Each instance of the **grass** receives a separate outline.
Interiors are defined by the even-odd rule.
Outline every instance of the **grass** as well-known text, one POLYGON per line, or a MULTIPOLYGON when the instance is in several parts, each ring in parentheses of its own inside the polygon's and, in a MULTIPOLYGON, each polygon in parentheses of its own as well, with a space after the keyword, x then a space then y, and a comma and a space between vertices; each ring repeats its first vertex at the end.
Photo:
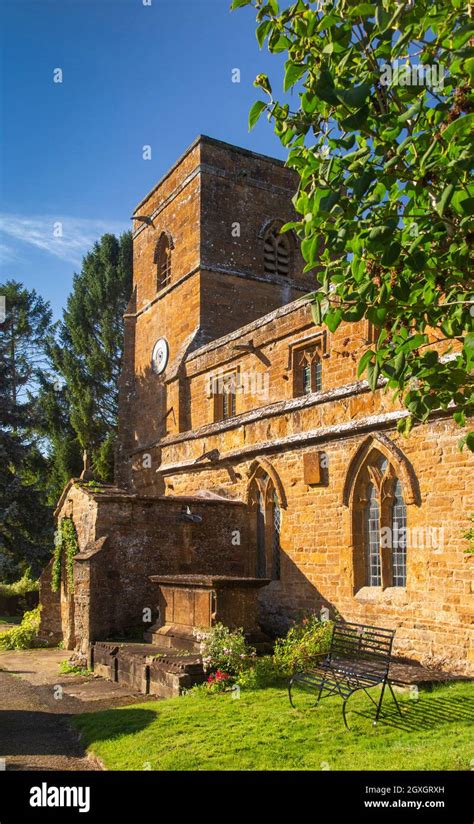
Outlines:
POLYGON ((71 664, 68 659, 64 659, 66 660, 61 661, 59 667, 59 674, 66 674, 85 676, 91 676, 94 674, 89 668, 78 665, 71 664))
POLYGON ((0 633, 1 631, 1 625, 4 624, 12 624, 17 625, 21 623, 21 616, 0 616, 0 633))
POLYGON ((254 691, 242 690, 238 701, 229 694, 213 695, 197 694, 76 716, 73 720, 89 750, 101 758, 108 769, 117 770, 364 770, 469 770, 472 757, 472 721, 474 717, 474 684, 462 682, 421 692, 418 700, 413 700, 407 695, 397 696, 402 710, 402 718, 398 716, 390 695, 384 699, 384 712, 377 727, 372 727, 373 705, 364 694, 352 696, 348 705, 366 714, 347 713, 351 731, 344 730, 341 709, 342 702, 336 698, 326 698, 317 709, 293 710, 284 689, 275 687, 254 691))

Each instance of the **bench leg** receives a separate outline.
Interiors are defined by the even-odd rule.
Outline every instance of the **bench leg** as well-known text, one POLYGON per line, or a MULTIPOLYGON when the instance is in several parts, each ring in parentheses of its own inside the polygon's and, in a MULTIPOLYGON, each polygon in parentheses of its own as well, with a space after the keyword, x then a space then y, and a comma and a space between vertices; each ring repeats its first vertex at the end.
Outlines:
POLYGON ((388 680, 388 685, 393 699, 397 708, 399 714, 402 718, 402 713, 398 702, 395 695, 394 691, 390 682, 388 680))
POLYGON ((377 724, 380 713, 383 700, 386 683, 386 681, 383 681, 383 683, 380 698, 377 707, 375 719, 373 722, 373 726, 376 726, 377 724))
POLYGON ((343 704, 342 711, 344 723, 347 730, 351 730, 350 729, 347 722, 346 715, 346 706, 348 699, 347 697, 345 700, 344 698, 343 704))
POLYGON ((294 679, 290 679, 288 686, 288 692, 290 704, 293 707, 291 708, 295 708, 292 698, 291 690, 292 686, 292 680, 294 679))

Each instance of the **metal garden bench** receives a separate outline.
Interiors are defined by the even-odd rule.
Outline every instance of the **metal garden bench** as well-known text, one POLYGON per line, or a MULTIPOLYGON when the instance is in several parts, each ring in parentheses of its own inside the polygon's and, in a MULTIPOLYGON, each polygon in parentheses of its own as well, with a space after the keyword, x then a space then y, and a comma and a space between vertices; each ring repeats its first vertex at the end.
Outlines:
POLYGON ((401 711, 388 676, 393 640, 395 631, 377 627, 339 622, 334 625, 329 652, 316 657, 322 660, 315 663, 312 668, 301 672, 296 672, 290 680, 288 688, 290 703, 294 708, 293 693, 296 685, 305 691, 317 694, 316 706, 322 697, 338 694, 343 700, 342 712, 345 725, 349 730, 346 718, 346 704, 351 695, 360 689, 364 691, 376 707, 374 726, 376 725, 380 714, 385 688, 389 688, 398 711, 401 716, 401 711), (381 684, 380 698, 377 703, 367 690, 381 684))

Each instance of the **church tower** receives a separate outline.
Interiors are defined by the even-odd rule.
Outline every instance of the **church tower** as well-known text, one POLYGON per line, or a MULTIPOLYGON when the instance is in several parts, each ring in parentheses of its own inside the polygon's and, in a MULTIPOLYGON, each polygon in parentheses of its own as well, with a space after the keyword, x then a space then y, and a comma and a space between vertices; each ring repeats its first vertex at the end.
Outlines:
POLYGON ((134 210, 133 233, 133 293, 125 318, 125 344, 120 396, 119 443, 117 458, 117 483, 129 488, 134 452, 158 445, 161 438, 189 430, 189 399, 186 389, 186 356, 198 348, 231 332, 314 289, 314 275, 302 275, 304 264, 292 232, 280 234, 281 225, 296 218, 292 201, 297 185, 297 175, 280 161, 200 135, 134 210))

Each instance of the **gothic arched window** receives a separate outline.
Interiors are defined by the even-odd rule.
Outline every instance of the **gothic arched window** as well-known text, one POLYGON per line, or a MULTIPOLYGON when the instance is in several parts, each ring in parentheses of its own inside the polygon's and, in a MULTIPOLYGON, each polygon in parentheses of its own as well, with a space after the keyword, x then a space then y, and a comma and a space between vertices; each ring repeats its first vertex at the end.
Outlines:
POLYGON ((280 566, 281 548, 280 543, 281 521, 281 511, 279 501, 275 491, 273 497, 273 539, 272 578, 276 579, 280 579, 280 566))
POLYGON ((289 233, 280 233, 280 226, 272 222, 264 232, 263 243, 264 271, 266 274, 287 276, 290 274, 291 262, 291 242, 289 233))
POLYGON ((379 505, 376 490, 374 484, 369 484, 367 492, 368 501, 365 508, 364 519, 366 574, 366 584, 370 586, 381 586, 380 538, 380 524, 379 505))
POLYGON ((392 556, 393 578, 393 586, 406 586, 406 508, 403 497, 400 481, 397 479, 394 487, 393 494, 392 525, 392 556))
POLYGON ((255 539, 256 552, 255 575, 260 578, 270 578, 274 580, 280 579, 281 565, 281 535, 282 513, 279 498, 272 479, 262 467, 255 472, 250 485, 249 496, 249 502, 255 539))
POLYGON ((159 239, 156 247, 154 261, 157 268, 157 290, 159 291, 169 284, 171 280, 171 257, 172 243, 171 239, 166 232, 162 232, 159 239))
POLYGON ((364 586, 385 588, 391 586, 402 587, 406 586, 407 559, 406 554, 406 509, 401 482, 396 475, 396 471, 392 463, 375 448, 370 453, 357 475, 352 503, 353 507, 354 580, 356 590, 364 586))
POLYGON ((313 345, 295 349, 293 356, 293 396, 297 397, 322 390, 322 371, 321 350, 320 345, 313 345))

